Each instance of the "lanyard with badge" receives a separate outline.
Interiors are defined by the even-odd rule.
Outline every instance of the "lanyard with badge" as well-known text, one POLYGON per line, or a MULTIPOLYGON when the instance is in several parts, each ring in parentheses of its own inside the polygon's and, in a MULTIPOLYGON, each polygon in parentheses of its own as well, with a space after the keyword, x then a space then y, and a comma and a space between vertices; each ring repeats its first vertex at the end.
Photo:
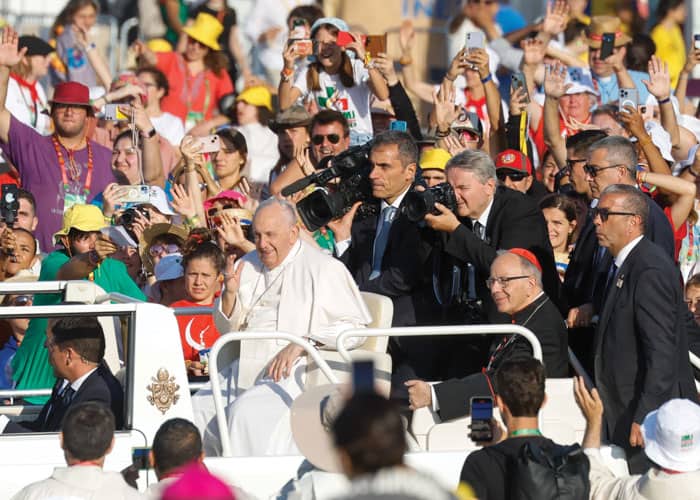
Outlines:
MULTIPOLYGON (((66 163, 61 149, 61 145, 55 134, 51 136, 61 172, 64 195, 64 206, 63 211, 64 213, 72 206, 76 204, 86 204, 90 189, 92 179, 93 167, 93 152, 89 140, 86 139, 88 161, 86 178, 82 193, 78 192, 72 192, 68 177, 66 170, 66 163)), ((70 175, 73 182, 79 182, 80 176, 80 172, 75 162, 74 151, 65 148, 68 154, 70 175)))

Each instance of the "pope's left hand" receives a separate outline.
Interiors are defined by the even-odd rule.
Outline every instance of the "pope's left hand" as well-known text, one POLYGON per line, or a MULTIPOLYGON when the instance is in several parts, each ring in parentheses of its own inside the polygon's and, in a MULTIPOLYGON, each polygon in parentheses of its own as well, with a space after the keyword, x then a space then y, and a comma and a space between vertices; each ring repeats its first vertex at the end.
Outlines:
POLYGON ((459 227, 460 223, 456 215, 447 207, 439 203, 435 203, 435 208, 440 212, 438 216, 430 213, 425 216, 426 223, 434 230, 452 233, 459 227))
POLYGON ((271 362, 268 369, 268 376, 272 377, 276 383, 282 379, 291 375, 291 371, 295 360, 301 356, 304 352, 303 348, 295 344, 289 344, 276 355, 271 362))

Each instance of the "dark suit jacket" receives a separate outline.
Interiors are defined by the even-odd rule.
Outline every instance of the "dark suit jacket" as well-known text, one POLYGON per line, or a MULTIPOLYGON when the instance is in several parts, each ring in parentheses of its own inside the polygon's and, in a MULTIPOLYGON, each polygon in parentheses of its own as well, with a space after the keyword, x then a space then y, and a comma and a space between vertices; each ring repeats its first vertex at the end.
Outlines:
MULTIPOLYGON (((531 330, 539 340, 542 348, 543 360, 547 377, 558 378, 568 377, 568 355, 567 332, 564 320, 554 304, 543 294, 529 305, 511 317, 515 324, 522 325, 531 330)), ((486 389, 486 379, 482 372, 459 379, 452 379, 434 386, 439 405, 439 413, 442 420, 447 420, 466 415, 471 397, 489 395, 490 389, 485 393, 475 393, 474 391, 486 389)), ((532 350, 528 341, 516 335, 507 346, 499 350, 492 350, 490 369, 485 372, 491 381, 489 387, 493 387, 493 379, 497 370, 506 361, 518 360, 532 357, 532 350)))
POLYGON ((66 406, 62 403, 59 393, 64 379, 59 379, 54 386, 51 397, 42 409, 35 421, 18 424, 11 422, 6 426, 4 433, 47 432, 59 431, 64 415, 70 406, 85 402, 98 402, 110 407, 115 416, 117 430, 123 426, 123 411, 124 395, 120 384, 105 365, 101 364, 82 384, 73 397, 70 404, 66 406))
POLYGON ((679 271, 663 249, 644 236, 625 259, 608 291, 596 331, 595 348, 595 381, 605 407, 604 421, 609 439, 614 443, 629 449, 629 434, 632 422, 641 423, 647 414, 672 398, 685 398, 698 400, 688 356, 687 308, 684 302, 681 278, 679 271))
POLYGON ((485 232, 486 239, 482 240, 472 232, 470 219, 462 219, 462 223, 454 232, 447 236, 445 251, 463 263, 471 262, 475 267, 477 296, 483 300, 485 312, 492 321, 502 320, 496 311, 485 282, 490 273, 490 267, 497 254, 497 250, 520 247, 530 250, 538 259, 542 267, 542 279, 545 292, 563 313, 563 309, 560 305, 560 282, 556 269, 545 220, 537 204, 528 195, 500 186, 495 193, 485 232))
POLYGON ((394 312, 392 326, 412 326, 417 324, 423 309, 421 305, 425 303, 432 290, 427 286, 429 269, 427 263, 431 248, 429 244, 422 238, 419 224, 411 222, 399 209, 394 219, 390 230, 388 243, 381 262, 381 274, 377 279, 369 280, 372 266, 373 247, 378 223, 378 215, 373 215, 354 221, 352 226, 350 247, 340 257, 351 273, 361 291, 374 292, 391 298, 394 305, 394 312))
MULTIPOLYGON (((601 297, 607 278, 608 271, 613 260, 612 256, 606 250, 596 267, 595 262, 595 256, 600 247, 595 233, 595 228, 592 219, 588 218, 580 234, 570 258, 570 261, 565 274, 564 289, 569 308, 579 306, 586 303, 593 303, 596 307, 596 312, 600 312, 600 306, 593 297, 601 297)), ((652 199, 648 197, 649 215, 645 235, 653 242, 660 246, 671 259, 675 261, 675 247, 673 230, 668 219, 661 208, 652 199)))

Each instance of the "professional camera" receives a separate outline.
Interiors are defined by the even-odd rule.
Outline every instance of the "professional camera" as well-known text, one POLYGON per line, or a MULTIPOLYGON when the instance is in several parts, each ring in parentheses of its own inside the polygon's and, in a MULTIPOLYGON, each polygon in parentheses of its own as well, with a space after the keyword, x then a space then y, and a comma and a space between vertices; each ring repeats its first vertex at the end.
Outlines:
POLYGON ((436 215, 440 213, 434 206, 436 202, 445 206, 454 213, 456 210, 456 199, 455 194, 450 184, 445 182, 422 191, 414 190, 406 194, 403 204, 402 210, 410 221, 415 222, 421 221, 429 212, 436 215))
MULTIPOLYGON (((314 231, 348 212, 356 201, 366 201, 372 199, 372 187, 369 178, 371 167, 368 158, 372 143, 369 142, 363 145, 353 147, 333 157, 324 158, 320 163, 318 171, 286 187, 281 193, 285 196, 289 196, 312 184, 316 184, 317 189, 297 203, 297 209, 304 224, 310 231, 314 231), (335 185, 330 182, 336 178, 340 181, 335 185)), ((366 212, 371 209, 361 207, 360 212, 366 212)))
POLYGON ((138 206, 127 209, 123 212, 119 218, 119 224, 123 226, 129 235, 134 241, 138 241, 138 237, 136 235, 133 230, 133 224, 138 219, 137 215, 140 215, 150 220, 150 214, 145 208, 138 206))
POLYGON ((13 184, 2 184, 1 188, 0 209, 0 221, 5 222, 6 225, 12 227, 16 219, 19 206, 18 191, 19 189, 17 185, 13 184))

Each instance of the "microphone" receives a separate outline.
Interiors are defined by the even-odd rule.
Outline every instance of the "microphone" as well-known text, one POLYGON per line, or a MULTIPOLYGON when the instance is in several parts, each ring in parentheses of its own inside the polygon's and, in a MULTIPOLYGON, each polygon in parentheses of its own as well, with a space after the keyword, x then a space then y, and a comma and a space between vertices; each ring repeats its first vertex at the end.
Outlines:
POLYGON ((311 175, 303 178, 296 181, 282 189, 281 194, 286 197, 291 195, 305 188, 311 184, 315 182, 316 177, 315 173, 311 175))

